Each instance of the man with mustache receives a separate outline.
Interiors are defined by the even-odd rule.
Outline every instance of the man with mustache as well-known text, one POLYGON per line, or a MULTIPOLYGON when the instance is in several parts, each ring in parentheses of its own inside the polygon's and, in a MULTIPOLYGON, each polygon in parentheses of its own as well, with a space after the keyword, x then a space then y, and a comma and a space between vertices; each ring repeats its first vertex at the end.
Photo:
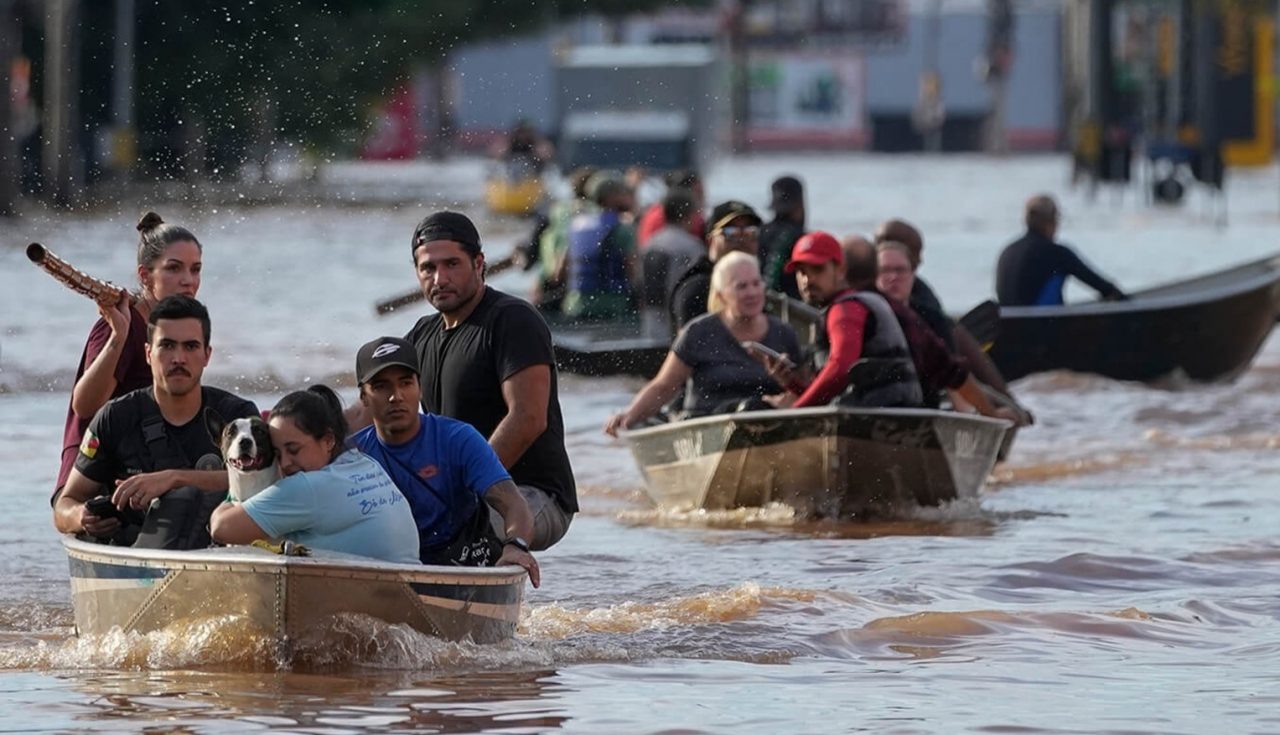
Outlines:
MULTIPOLYGON (((442 211, 427 216, 416 227, 410 244, 420 287, 438 313, 422 317, 404 338, 416 348, 422 407, 426 413, 457 419, 473 426, 489 444, 523 496, 535 521, 528 547, 537 552, 562 539, 578 509, 575 481, 564 444, 564 428, 558 397, 557 377, 549 327, 535 308, 525 301, 490 288, 484 281, 485 262, 479 235, 471 220, 458 212, 442 211)), ((358 404, 348 411, 348 423, 355 430, 371 423, 367 408, 358 404)), ((507 517, 497 531, 511 524, 507 517)))
POLYGON ((65 488, 54 505, 54 523, 59 532, 84 535, 104 542, 146 548, 184 549, 205 547, 209 544, 208 519, 228 490, 227 472, 221 468, 219 438, 210 436, 209 426, 258 415, 256 405, 225 391, 200 384, 211 353, 209 316, 205 307, 191 296, 175 295, 161 300, 149 313, 145 355, 152 372, 153 384, 111 400, 100 409, 90 424, 65 488))
POLYGON ((766 399, 778 407, 805 407, 825 405, 839 397, 841 404, 865 407, 920 407, 923 403, 923 396, 907 340, 890 306, 883 296, 870 290, 860 291, 851 288, 846 280, 844 253, 838 241, 830 233, 815 231, 802 236, 795 245, 785 269, 796 274, 798 286, 805 302, 823 309, 823 328, 818 335, 815 359, 819 372, 807 385, 770 360, 766 365, 788 392, 766 399))

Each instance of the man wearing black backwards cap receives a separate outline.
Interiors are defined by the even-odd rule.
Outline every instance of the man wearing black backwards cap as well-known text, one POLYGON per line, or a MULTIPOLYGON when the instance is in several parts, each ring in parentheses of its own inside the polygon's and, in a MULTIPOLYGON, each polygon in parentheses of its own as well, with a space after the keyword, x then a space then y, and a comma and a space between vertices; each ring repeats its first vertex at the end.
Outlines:
POLYGON ((739 251, 758 257, 758 236, 761 219, 752 207, 740 201, 730 200, 716 206, 707 224, 706 239, 708 246, 707 255, 694 262, 677 280, 669 300, 672 322, 672 331, 676 332, 692 319, 706 313, 710 287, 711 275, 715 261, 728 252, 739 251))
POLYGON ((535 588, 540 583, 538 566, 529 551, 534 522, 524 498, 490 446, 472 426, 454 419, 419 412, 420 392, 417 352, 407 340, 383 336, 362 346, 356 356, 356 371, 361 401, 374 423, 351 436, 354 445, 379 463, 409 502, 419 533, 419 557, 423 563, 474 566, 516 564, 526 569, 535 588), (502 519, 500 533, 490 525, 490 506, 502 519))
POLYGON ((534 516, 534 530, 529 546, 534 550, 542 550, 561 540, 578 508, 575 483, 564 444, 564 433, 550 332, 541 315, 527 302, 488 287, 484 281, 484 261, 479 234, 470 220, 459 212, 441 211, 425 217, 414 230, 411 248, 420 287, 438 313, 422 317, 405 337, 416 350, 421 380, 421 406, 428 413, 458 419, 471 425, 483 435, 513 479, 534 516))
POLYGON ((795 176, 783 176, 772 182, 770 209, 774 211, 776 218, 761 227, 759 238, 761 269, 767 288, 785 293, 792 298, 800 298, 795 275, 784 268, 795 244, 805 232, 806 213, 802 183, 795 176))

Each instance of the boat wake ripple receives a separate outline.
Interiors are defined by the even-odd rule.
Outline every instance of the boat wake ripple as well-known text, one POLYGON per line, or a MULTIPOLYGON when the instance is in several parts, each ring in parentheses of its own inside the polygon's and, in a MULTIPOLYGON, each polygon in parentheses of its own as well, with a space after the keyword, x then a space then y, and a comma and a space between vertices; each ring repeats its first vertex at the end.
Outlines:
POLYGON ((1149 460, 1142 453, 1126 451, 1055 460, 1034 461, 1029 463, 1003 464, 996 467, 986 484, 989 490, 1010 486, 1044 483, 1064 478, 1081 476, 1137 467, 1149 460))
POLYGON ((555 604, 532 607, 522 621, 521 633, 536 639, 559 640, 585 633, 635 633, 639 631, 732 622, 755 617, 763 607, 775 602, 788 601, 811 602, 818 595, 814 591, 759 586, 753 582, 733 587, 690 596, 675 597, 656 602, 627 602, 600 608, 574 609, 555 604))
POLYGON ((494 644, 444 641, 404 626, 354 614, 336 615, 284 649, 277 647, 273 636, 238 616, 189 619, 150 633, 125 633, 118 628, 101 635, 74 636, 67 627, 0 644, 0 670, 134 670, 212 669, 223 671, 330 671, 351 669, 472 672, 546 668, 569 663, 623 661, 660 657, 705 657, 711 647, 716 657, 776 661, 786 660, 793 654, 771 644, 729 641, 700 632, 711 626, 751 621, 766 607, 811 603, 819 593, 805 590, 763 587, 748 582, 739 586, 648 603, 628 602, 603 607, 578 609, 553 604, 527 607, 515 639, 494 644))
POLYGON ((721 510, 709 510, 698 508, 653 508, 622 511, 616 515, 618 521, 625 524, 639 526, 677 527, 748 528, 767 526, 790 526, 798 522, 794 509, 781 503, 771 503, 761 507, 749 507, 721 510))
POLYGON ((835 631, 812 637, 813 652, 824 656, 852 658, 932 659, 939 658, 982 658, 1002 649, 1034 648, 1074 641, 1092 648, 1121 649, 1130 647, 1133 641, 1146 641, 1159 646, 1208 646, 1200 633, 1180 623, 1159 619, 1140 609, 1132 607, 1114 611, 1092 612, 1015 612, 998 610, 926 611, 900 616, 876 618, 859 628, 835 631))
POLYGON ((1146 432, 1144 438, 1153 445, 1169 449, 1190 449, 1216 451, 1239 450, 1262 450, 1280 448, 1280 434, 1261 432, 1230 435, 1178 436, 1164 431, 1152 429, 1146 432))
POLYGON ((1183 587, 1212 588, 1236 587, 1259 579, 1259 573, 1251 574, 1244 568, 1233 574, 1224 574, 1220 566, 1181 560, 1177 561, 1151 557, 1105 555, 1089 553, 1075 553, 1048 561, 1031 561, 1008 565, 996 569, 990 587, 990 592, 1033 590, 1065 590, 1073 592, 1126 591, 1167 589, 1171 584, 1183 587))

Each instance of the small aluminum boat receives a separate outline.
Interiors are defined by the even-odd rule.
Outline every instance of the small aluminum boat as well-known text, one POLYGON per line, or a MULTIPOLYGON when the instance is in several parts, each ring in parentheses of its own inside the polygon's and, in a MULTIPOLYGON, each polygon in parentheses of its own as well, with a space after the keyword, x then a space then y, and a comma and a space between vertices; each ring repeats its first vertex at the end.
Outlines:
POLYGON ((403 624, 437 638, 488 643, 512 638, 518 621, 527 574, 521 567, 450 567, 397 564, 336 552, 314 551, 312 556, 285 556, 247 545, 187 551, 150 550, 101 545, 64 536, 62 542, 69 558, 71 591, 77 633, 102 634, 115 628, 142 633, 159 630, 182 620, 237 615, 284 646, 338 614, 362 614, 393 624, 403 624))
POLYGON ((858 409, 829 406, 825 407, 732 413, 687 420, 623 432, 644 477, 650 495, 659 507, 714 510, 782 503, 791 507, 802 517, 831 517, 849 519, 897 515, 911 508, 977 496, 993 466, 1010 422, 950 411, 923 409, 858 409))

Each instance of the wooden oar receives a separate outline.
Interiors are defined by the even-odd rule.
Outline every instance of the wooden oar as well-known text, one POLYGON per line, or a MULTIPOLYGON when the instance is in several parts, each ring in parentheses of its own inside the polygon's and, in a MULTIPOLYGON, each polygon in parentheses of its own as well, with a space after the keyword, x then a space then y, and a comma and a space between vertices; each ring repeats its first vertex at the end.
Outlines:
MULTIPOLYGON (((405 292, 397 296, 377 302, 375 306, 376 314, 380 316, 390 314, 403 307, 414 304, 425 299, 425 293, 419 288, 412 291, 405 292)), ((485 272, 486 278, 495 275, 513 267, 516 262, 516 254, 512 253, 506 257, 486 265, 485 272)))
POLYGON ((978 304, 957 320, 958 324, 966 328, 985 352, 990 350, 999 335, 999 324, 1000 310, 998 304, 993 300, 987 300, 978 304))

